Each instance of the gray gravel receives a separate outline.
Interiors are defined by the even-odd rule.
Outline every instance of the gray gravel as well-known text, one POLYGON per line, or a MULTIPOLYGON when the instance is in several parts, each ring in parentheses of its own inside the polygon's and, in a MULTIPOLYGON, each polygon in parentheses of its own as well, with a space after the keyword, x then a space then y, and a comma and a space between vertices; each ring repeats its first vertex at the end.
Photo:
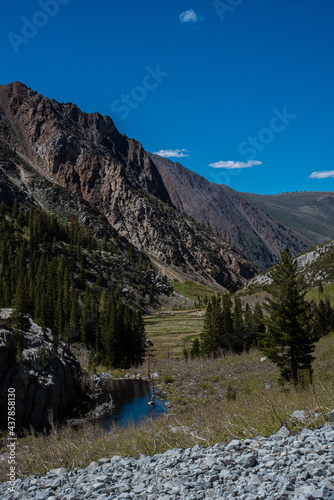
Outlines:
POLYGON ((42 477, 31 476, 23 480, 17 480, 14 493, 8 492, 8 483, 0 483, 0 499, 5 500, 27 500, 136 499, 160 500, 185 499, 193 500, 208 499, 230 499, 235 498, 242 500, 279 499, 334 499, 334 424, 327 424, 320 429, 312 430, 305 428, 297 435, 290 435, 288 430, 283 426, 277 434, 265 438, 247 439, 243 441, 233 440, 228 444, 217 444, 213 447, 203 448, 197 445, 190 449, 172 449, 162 454, 148 457, 142 455, 137 458, 128 458, 115 456, 110 459, 105 458, 91 464, 87 468, 70 471, 63 469, 52 470, 42 477))

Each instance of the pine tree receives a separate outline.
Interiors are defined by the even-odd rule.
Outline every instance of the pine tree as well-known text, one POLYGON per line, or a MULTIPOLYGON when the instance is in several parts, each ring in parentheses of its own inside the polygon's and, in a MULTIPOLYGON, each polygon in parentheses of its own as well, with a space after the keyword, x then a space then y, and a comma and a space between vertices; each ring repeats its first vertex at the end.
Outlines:
POLYGON ((213 296, 209 302, 207 308, 205 315, 204 321, 204 325, 203 330, 201 336, 201 349, 203 354, 216 356, 222 347, 223 333, 222 323, 222 319, 221 300, 219 296, 213 296))
POLYGON ((272 284, 265 288, 271 295, 265 307, 269 315, 266 319, 267 330, 263 338, 263 350, 270 360, 277 364, 280 370, 281 380, 292 381, 296 384, 303 379, 303 375, 307 374, 310 381, 312 377, 312 368, 314 345, 314 339, 312 331, 312 319, 310 315, 309 305, 305 300, 306 286, 301 277, 297 276, 297 264, 292 260, 288 248, 281 256, 281 262, 277 264, 272 273, 272 284))
POLYGON ((222 301, 222 331, 223 333, 222 346, 225 351, 230 351, 233 347, 233 316, 231 311, 232 309, 232 302, 230 294, 224 294, 222 301))
POLYGON ((255 335, 254 336, 253 321, 252 312, 251 312, 249 304, 247 303, 245 308, 244 319, 244 339, 243 350, 248 352, 251 347, 252 347, 255 335))
POLYGON ((329 297, 327 295, 325 298, 321 298, 318 305, 315 307, 314 324, 314 336, 318 339, 325 335, 329 334, 333 327, 334 313, 333 309, 330 303, 329 297))
POLYGON ((87 348, 89 344, 90 320, 90 299, 89 290, 88 286, 86 286, 85 297, 84 302, 82 307, 81 320, 81 341, 87 348))
MULTIPOLYGON (((109 285, 113 272, 100 265, 100 276, 95 284, 89 264, 91 255, 88 249, 101 249, 103 245, 105 250, 116 252, 115 246, 105 240, 103 244, 99 243, 88 229, 82 230, 75 216, 71 224, 60 223, 56 217, 45 212, 39 207, 30 209, 27 216, 20 208, 17 199, 10 211, 3 202, 0 209, 0 307, 14 307, 12 316, 13 322, 18 328, 24 329, 29 326, 28 314, 43 326, 53 329, 55 345, 61 336, 69 343, 75 340, 81 340, 89 348, 94 347, 101 362, 105 358, 111 366, 129 366, 140 362, 144 352, 145 333, 143 320, 141 314, 136 314, 120 301, 117 289, 111 292, 109 285)), ((135 260, 136 255, 134 248, 130 249, 130 257, 135 260)), ((149 265, 149 261, 145 259, 145 266, 149 265)))
POLYGON ((145 343, 146 337, 145 330, 145 326, 143 318, 141 311, 139 311, 136 315, 134 323, 132 328, 133 330, 133 350, 134 356, 133 361, 135 365, 140 364, 143 360, 145 352, 145 343))
POLYGON ((239 297, 235 297, 234 301, 233 322, 233 332, 234 336, 233 341, 233 350, 238 352, 242 351, 245 338, 245 328, 241 300, 239 297))
POLYGON ((193 339, 191 348, 190 353, 191 358, 193 359, 200 356, 201 349, 200 342, 199 338, 197 337, 194 339, 193 339))
POLYGON ((266 330, 264 320, 263 312, 261 307, 259 303, 256 303, 254 308, 253 317, 252 315, 253 330, 254 340, 253 342, 256 346, 256 344, 260 346, 261 345, 262 337, 266 330))
POLYGON ((78 303, 78 298, 76 290, 73 290, 71 294, 71 309, 69 322, 65 330, 65 336, 68 347, 71 342, 78 340, 80 336, 80 313, 78 303))
POLYGON ((5 203, 3 202, 5 201, 2 201, 0 207, 0 215, 3 216, 7 215, 8 211, 5 203))
POLYGON ((111 367, 115 366, 120 366, 116 360, 116 350, 118 350, 118 346, 116 344, 116 336, 118 336, 118 328, 117 313, 115 309, 115 305, 113 301, 107 300, 101 309, 101 301, 100 304, 101 332, 101 336, 103 348, 103 353, 104 359, 107 365, 111 367))
POLYGON ((17 282, 13 299, 12 304, 13 310, 11 316, 12 325, 23 330, 27 329, 30 325, 30 321, 28 315, 29 310, 28 295, 26 280, 24 276, 21 276, 17 282))
POLYGON ((17 198, 15 198, 12 210, 11 215, 13 218, 14 219, 16 219, 19 213, 19 203, 17 198))

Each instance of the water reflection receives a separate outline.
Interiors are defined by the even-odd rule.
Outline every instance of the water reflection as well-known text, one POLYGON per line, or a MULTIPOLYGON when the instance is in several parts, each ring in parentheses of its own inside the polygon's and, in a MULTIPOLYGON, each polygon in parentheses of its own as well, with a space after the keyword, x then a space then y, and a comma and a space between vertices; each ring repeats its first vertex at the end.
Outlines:
POLYGON ((153 400, 154 386, 143 380, 133 380, 122 379, 109 381, 106 385, 103 400, 108 401, 111 395, 115 408, 111 415, 100 420, 101 427, 107 431, 112 427, 113 423, 117 423, 120 426, 125 426, 132 422, 135 424, 146 418, 155 418, 162 413, 166 413, 167 409, 163 401, 154 398, 154 405, 147 404, 153 400))

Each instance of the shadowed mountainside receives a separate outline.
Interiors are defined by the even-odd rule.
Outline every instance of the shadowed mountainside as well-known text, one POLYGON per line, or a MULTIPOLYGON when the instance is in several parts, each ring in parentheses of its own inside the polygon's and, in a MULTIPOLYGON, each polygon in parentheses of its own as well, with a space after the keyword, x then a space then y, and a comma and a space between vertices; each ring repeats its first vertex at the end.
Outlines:
POLYGON ((235 191, 224 185, 218 185, 210 182, 179 164, 155 155, 150 155, 157 167, 166 187, 172 203, 182 211, 213 230, 241 250, 250 260, 255 262, 262 270, 277 262, 281 253, 287 246, 293 255, 303 252, 307 247, 302 238, 293 232, 285 225, 268 215, 265 210, 247 199, 244 194, 235 191))

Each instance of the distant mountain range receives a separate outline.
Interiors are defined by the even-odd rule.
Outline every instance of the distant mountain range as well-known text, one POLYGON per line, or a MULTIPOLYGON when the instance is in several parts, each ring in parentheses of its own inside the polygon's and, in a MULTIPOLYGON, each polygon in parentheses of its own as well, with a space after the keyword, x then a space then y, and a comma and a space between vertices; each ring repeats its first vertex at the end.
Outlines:
POLYGON ((236 246, 251 260, 255 262, 262 270, 278 261, 280 253, 285 247, 289 247, 292 255, 297 255, 307 249, 324 242, 334 237, 334 192, 305 192, 285 193, 277 195, 262 195, 238 192, 224 185, 213 184, 202 177, 179 164, 152 154, 151 156, 159 171, 174 205, 184 212, 211 229, 236 246))
POLYGON ((334 192, 294 192, 292 193, 284 193, 276 195, 259 195, 247 193, 242 193, 243 198, 250 203, 254 203, 265 211, 273 218, 293 230, 304 242, 308 248, 322 243, 334 237, 334 192))
POLYGON ((311 246, 334 236, 333 208, 334 193, 294 193, 275 196, 264 196, 240 193, 222 185, 216 185, 178 164, 146 152, 139 142, 120 134, 110 118, 97 113, 85 114, 73 103, 62 104, 38 94, 19 82, 0 86, 0 199, 11 204, 15 196, 27 205, 36 203, 61 217, 77 216, 82 224, 90 225, 98 237, 106 236, 119 248, 128 248, 131 243, 149 257, 157 269, 170 278, 181 279, 189 278, 234 290, 262 269, 267 268, 278 260, 280 253, 287 245, 294 256, 311 246))

